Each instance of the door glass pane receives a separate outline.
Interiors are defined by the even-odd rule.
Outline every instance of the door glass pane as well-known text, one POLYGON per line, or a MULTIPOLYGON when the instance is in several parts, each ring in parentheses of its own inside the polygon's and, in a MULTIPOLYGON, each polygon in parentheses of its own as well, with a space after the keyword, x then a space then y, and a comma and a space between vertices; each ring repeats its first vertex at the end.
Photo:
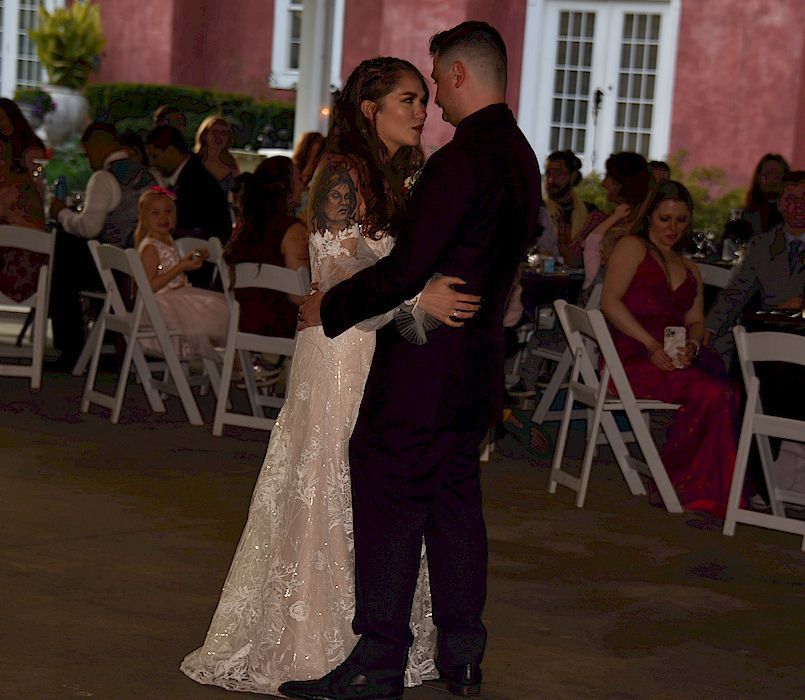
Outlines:
POLYGON ((654 95, 661 16, 657 14, 648 14, 626 13, 624 17, 621 45, 616 117, 615 126, 616 130, 615 141, 616 150, 635 150, 647 156, 650 148, 654 95))
POLYGON ((586 12, 562 11, 559 16, 556 56, 553 85, 553 105, 550 135, 550 150, 578 149, 578 144, 586 144, 586 132, 589 112, 591 84, 590 79, 593 57, 593 40, 595 28, 595 12, 586 12))
POLYGON ((34 46, 28 35, 28 29, 37 27, 39 6, 44 4, 44 0, 19 0, 19 20, 17 42, 17 87, 32 87, 40 85, 43 79, 42 68, 37 58, 34 46))

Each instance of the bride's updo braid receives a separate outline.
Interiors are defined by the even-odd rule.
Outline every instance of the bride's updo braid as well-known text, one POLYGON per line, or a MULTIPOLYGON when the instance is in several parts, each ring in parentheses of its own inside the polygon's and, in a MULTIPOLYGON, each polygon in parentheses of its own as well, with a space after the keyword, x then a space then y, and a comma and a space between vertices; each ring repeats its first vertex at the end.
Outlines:
POLYGON ((363 61, 352 72, 334 105, 332 123, 327 139, 327 152, 348 156, 356 163, 361 185, 361 191, 365 204, 364 232, 371 237, 382 229, 391 227, 402 214, 405 204, 402 188, 403 181, 421 167, 424 160, 422 149, 404 145, 391 159, 385 146, 379 138, 374 123, 366 118, 361 110, 361 103, 365 100, 377 102, 394 90, 404 73, 411 73, 420 79, 427 100, 429 93, 426 81, 416 67, 408 61, 391 57, 379 57, 363 61))

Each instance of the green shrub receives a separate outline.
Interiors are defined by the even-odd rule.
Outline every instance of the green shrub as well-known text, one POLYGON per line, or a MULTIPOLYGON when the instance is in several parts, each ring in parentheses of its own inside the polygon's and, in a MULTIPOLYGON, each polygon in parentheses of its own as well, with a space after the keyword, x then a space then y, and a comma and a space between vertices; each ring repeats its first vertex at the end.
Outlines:
POLYGON ((67 191, 84 191, 92 171, 83 149, 77 142, 73 141, 55 147, 51 158, 45 168, 45 173, 48 183, 53 184, 58 177, 63 176, 67 179, 67 191))
POLYGON ((247 96, 204 89, 162 85, 113 83, 89 85, 85 91, 90 107, 90 114, 93 119, 114 124, 120 132, 130 129, 144 136, 152 129, 152 114, 158 106, 169 103, 185 114, 187 121, 186 139, 192 144, 196 130, 203 119, 213 113, 222 114, 231 124, 234 132, 236 148, 259 148, 261 136, 267 132, 278 134, 282 143, 275 147, 290 147, 293 136, 294 106, 290 104, 259 102, 247 96))

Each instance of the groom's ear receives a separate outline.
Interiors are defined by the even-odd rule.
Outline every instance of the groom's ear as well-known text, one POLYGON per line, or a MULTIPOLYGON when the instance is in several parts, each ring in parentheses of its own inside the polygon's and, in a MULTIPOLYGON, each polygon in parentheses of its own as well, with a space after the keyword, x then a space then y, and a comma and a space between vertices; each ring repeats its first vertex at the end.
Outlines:
POLYGON ((366 99, 361 102, 360 107, 362 113, 365 118, 371 122, 374 122, 374 117, 378 109, 377 105, 374 101, 366 99))

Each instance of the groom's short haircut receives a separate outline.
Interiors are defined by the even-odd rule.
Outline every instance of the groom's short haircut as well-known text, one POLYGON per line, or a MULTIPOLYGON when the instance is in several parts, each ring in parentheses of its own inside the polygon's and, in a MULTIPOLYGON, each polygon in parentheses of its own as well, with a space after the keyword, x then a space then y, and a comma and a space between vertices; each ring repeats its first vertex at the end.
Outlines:
POLYGON ((500 34, 494 27, 483 21, 466 21, 452 28, 438 33, 431 38, 429 51, 432 56, 446 57, 451 54, 459 54, 469 60, 480 76, 494 82, 505 89, 507 80, 507 52, 505 44, 500 34))

